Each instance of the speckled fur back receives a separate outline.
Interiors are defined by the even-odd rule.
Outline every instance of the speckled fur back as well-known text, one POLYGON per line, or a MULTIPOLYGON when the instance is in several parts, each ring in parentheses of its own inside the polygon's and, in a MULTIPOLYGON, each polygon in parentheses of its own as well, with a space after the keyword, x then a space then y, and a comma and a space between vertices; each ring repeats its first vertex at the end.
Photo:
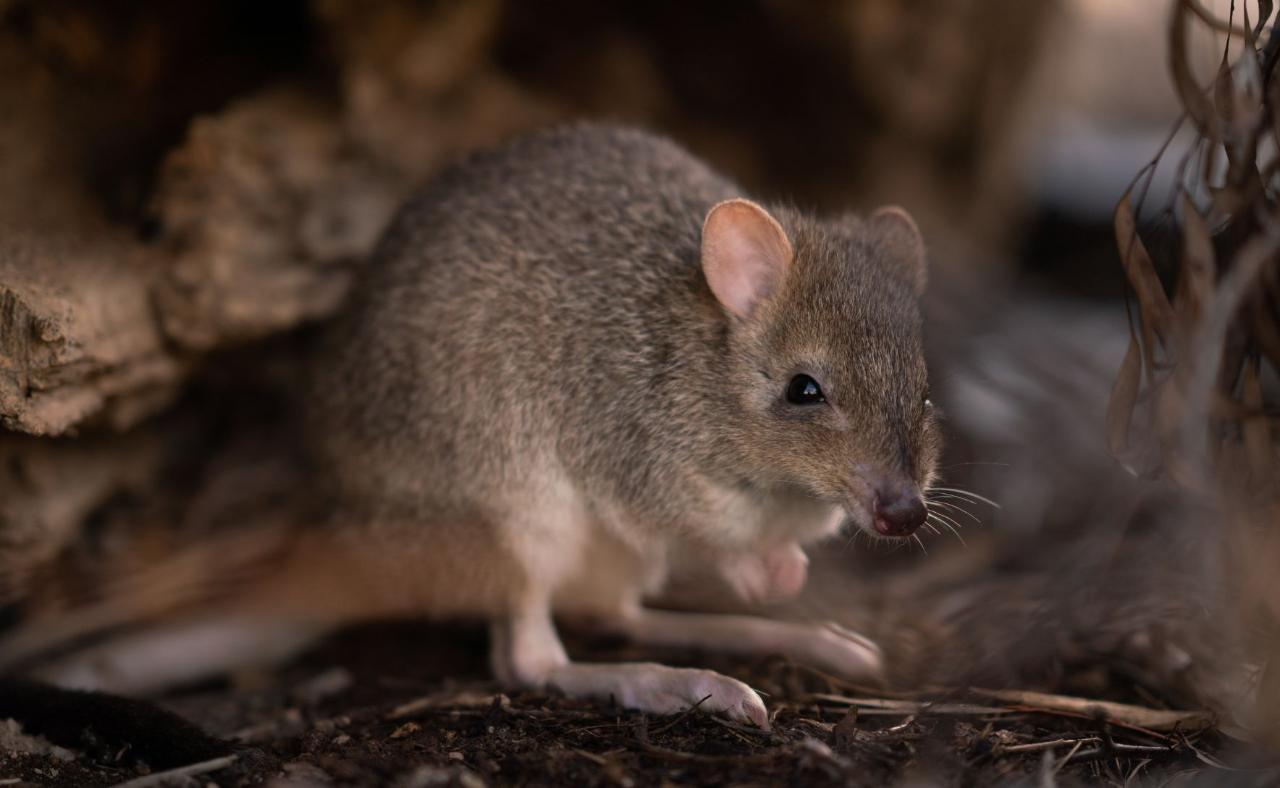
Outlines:
POLYGON ((746 388, 765 386, 771 397, 786 381, 737 380, 770 373, 758 360, 784 351, 828 365, 847 386, 847 403, 861 418, 857 449, 909 472, 929 469, 935 449, 921 407, 924 372, 913 278, 890 237, 851 217, 822 223, 784 206, 772 211, 797 248, 796 272, 753 334, 733 343, 724 311, 709 290, 698 261, 701 224, 711 206, 742 191, 674 144, 644 132, 606 126, 579 125, 542 132, 469 158, 439 176, 403 209, 378 251, 347 318, 334 329, 314 387, 314 432, 338 490, 361 506, 484 520, 499 519, 546 491, 549 467, 590 498, 618 501, 639 515, 637 527, 678 527, 703 505, 702 482, 749 488, 788 483, 836 491, 841 470, 804 466, 804 455, 821 452, 790 447, 807 428, 784 424, 771 434, 746 388))

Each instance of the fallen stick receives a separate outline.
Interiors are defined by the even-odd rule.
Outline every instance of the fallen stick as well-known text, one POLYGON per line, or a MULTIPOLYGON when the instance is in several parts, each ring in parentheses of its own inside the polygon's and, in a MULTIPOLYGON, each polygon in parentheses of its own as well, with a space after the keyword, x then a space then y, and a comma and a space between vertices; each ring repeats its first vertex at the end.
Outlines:
POLYGON ((1005 746, 999 744, 993 749, 1000 754, 1011 753, 1022 753, 1042 751, 1048 749, 1054 749, 1061 746, 1074 745, 1078 748, 1081 744, 1102 741, 1097 737, 1086 737, 1082 738, 1063 738, 1047 741, 1005 746))
POLYGON ((918 701, 878 698, 858 698, 826 693, 812 693, 807 698, 818 701, 857 707, 861 710, 880 711, 885 713, 902 714, 980 715, 985 714, 1007 714, 1010 710, 1000 707, 958 703, 918 701))
POLYGON ((441 692, 415 699, 399 705, 390 711, 385 718, 391 720, 412 716, 426 710, 455 707, 471 708, 492 706, 496 702, 506 709, 511 703, 506 695, 499 693, 478 693, 464 690, 460 692, 441 692))
POLYGON ((1203 711, 1160 710, 1120 703, 1021 690, 990 690, 973 688, 969 691, 974 694, 1032 710, 1067 712, 1084 716, 1102 716, 1109 721, 1138 728, 1166 732, 1176 728, 1187 731, 1199 730, 1214 726, 1215 719, 1211 713, 1203 711))
POLYGON ((239 757, 234 754, 155 773, 117 784, 112 788, 144 788, 161 785, 168 781, 217 771, 229 766, 239 757))

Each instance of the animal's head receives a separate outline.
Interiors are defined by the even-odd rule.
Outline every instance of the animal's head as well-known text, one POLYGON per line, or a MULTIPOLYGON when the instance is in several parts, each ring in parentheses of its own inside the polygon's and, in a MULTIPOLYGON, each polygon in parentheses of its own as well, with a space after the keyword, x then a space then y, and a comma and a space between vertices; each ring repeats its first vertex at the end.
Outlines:
POLYGON ((927 519, 923 494, 933 477, 940 443, 929 393, 918 302, 926 281, 925 245, 913 220, 901 208, 882 208, 864 219, 819 222, 785 209, 776 218, 756 203, 739 199, 720 203, 710 210, 703 227, 701 260, 706 280, 727 316, 729 353, 726 389, 732 423, 724 426, 749 462, 748 475, 758 482, 795 486, 816 497, 843 505, 851 518, 870 533, 883 536, 908 536, 927 519))

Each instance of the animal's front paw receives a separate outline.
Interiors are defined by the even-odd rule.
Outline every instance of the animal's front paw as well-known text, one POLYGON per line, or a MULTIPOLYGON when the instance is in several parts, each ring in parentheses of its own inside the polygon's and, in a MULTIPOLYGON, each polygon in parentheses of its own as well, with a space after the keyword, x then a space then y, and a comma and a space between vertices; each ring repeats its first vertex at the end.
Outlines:
POLYGON ((802 589, 807 579, 808 558, 796 543, 787 543, 761 554, 742 554, 727 560, 720 565, 721 573, 740 598, 752 604, 792 597, 802 589))
POLYGON ((770 581, 771 596, 777 598, 786 598, 794 596, 802 590, 807 579, 808 558, 798 544, 791 543, 772 549, 764 555, 764 562, 770 581))

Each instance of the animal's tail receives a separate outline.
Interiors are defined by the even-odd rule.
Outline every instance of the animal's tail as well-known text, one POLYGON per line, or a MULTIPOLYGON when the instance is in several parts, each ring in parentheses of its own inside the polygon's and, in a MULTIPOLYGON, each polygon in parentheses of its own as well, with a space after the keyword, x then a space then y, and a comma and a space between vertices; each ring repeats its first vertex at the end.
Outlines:
POLYGON ((103 638, 217 606, 246 603, 246 591, 258 587, 293 563, 288 557, 297 550, 302 534, 290 521, 263 522, 178 543, 170 529, 142 529, 125 549, 112 550, 110 555, 95 554, 76 544, 28 574, 15 600, 7 608, 7 625, 0 635, 0 674, 17 674, 68 651, 89 645, 103 638))

